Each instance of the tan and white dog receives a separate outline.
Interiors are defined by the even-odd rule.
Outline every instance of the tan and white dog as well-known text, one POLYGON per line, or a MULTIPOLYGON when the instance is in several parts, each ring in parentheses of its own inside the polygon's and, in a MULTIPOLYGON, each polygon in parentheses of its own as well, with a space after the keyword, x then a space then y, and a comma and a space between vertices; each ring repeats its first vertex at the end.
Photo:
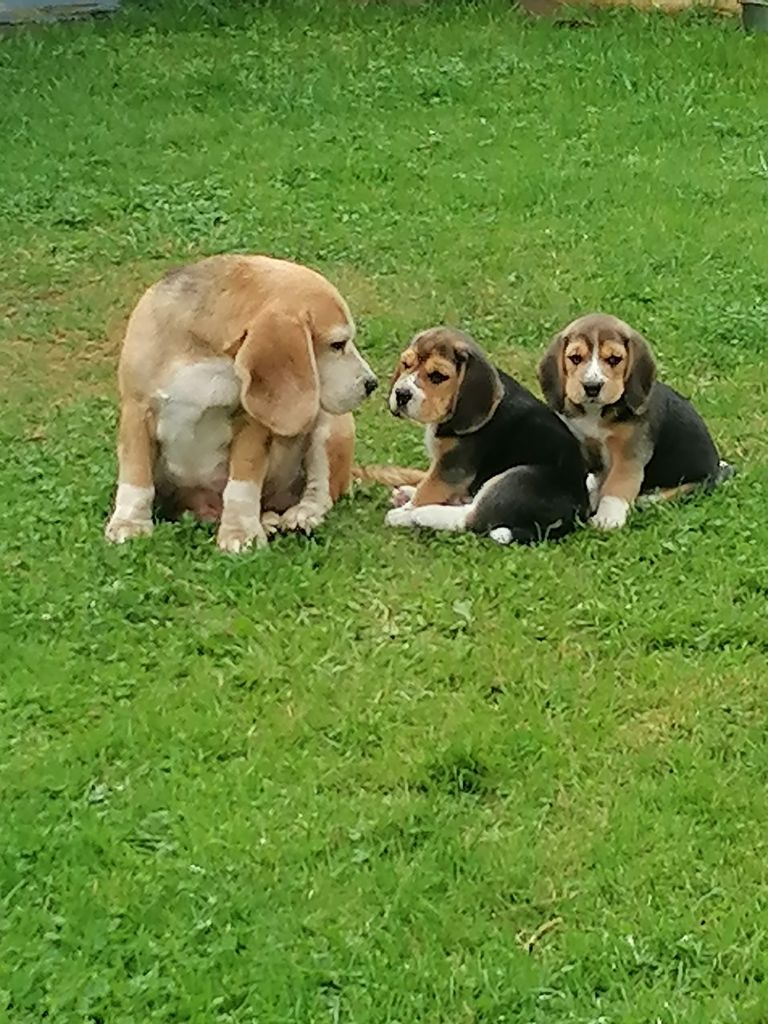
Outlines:
POLYGON ((314 529, 351 482, 355 432, 351 412, 378 386, 376 377, 355 346, 355 326, 344 298, 322 275, 304 266, 260 255, 218 255, 169 273, 145 292, 129 318, 119 366, 121 409, 118 450, 119 477, 114 511, 106 528, 107 539, 119 543, 152 531, 155 500, 175 514, 187 510, 219 524, 217 542, 221 551, 236 552, 266 544, 270 532, 314 529))

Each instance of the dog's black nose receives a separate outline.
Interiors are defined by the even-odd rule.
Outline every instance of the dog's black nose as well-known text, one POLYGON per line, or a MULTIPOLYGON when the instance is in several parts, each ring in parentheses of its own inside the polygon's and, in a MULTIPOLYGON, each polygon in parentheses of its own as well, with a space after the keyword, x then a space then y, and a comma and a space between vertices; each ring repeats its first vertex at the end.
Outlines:
POLYGON ((591 399, 595 398, 599 395, 602 385, 601 383, 586 383, 583 385, 584 391, 586 396, 591 399))
POLYGON ((411 392, 409 389, 401 388, 397 388, 395 392, 395 396, 397 408, 402 409, 407 405, 411 397, 411 392))
POLYGON ((378 379, 374 377, 370 377, 366 378, 364 386, 365 390, 366 396, 370 396, 374 392, 378 386, 378 379))

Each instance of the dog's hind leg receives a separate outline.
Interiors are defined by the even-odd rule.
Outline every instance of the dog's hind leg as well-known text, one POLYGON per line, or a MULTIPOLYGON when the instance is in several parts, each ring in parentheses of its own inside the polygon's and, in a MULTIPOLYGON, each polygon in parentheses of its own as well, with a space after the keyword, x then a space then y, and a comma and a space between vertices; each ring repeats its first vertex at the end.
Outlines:
POLYGON ((105 533, 107 539, 115 543, 120 543, 135 537, 151 533, 153 527, 152 518, 152 508, 155 494, 154 479, 154 466, 156 454, 151 413, 145 406, 135 400, 124 400, 121 412, 118 447, 119 475, 114 511, 107 525, 105 533))

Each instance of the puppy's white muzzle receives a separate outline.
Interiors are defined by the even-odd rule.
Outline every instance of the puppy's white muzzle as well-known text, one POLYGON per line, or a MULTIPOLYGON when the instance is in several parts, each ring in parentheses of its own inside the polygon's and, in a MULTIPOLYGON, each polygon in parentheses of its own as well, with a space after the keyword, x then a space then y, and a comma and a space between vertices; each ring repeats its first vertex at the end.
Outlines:
POLYGON ((393 415, 413 418, 417 416, 424 399, 423 393, 416 383, 415 374, 407 374, 402 376, 395 382, 389 397, 389 407, 393 415))

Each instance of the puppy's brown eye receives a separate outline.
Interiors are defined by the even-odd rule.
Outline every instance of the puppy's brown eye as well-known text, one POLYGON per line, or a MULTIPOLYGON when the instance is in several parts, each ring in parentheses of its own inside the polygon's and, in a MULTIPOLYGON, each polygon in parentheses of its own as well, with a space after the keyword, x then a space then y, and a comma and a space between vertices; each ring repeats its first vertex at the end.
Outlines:
POLYGON ((341 352, 345 349, 347 342, 344 340, 330 343, 330 348, 335 351, 341 352))
POLYGON ((606 360, 607 364, 612 367, 616 366, 622 361, 620 356, 616 355, 610 355, 606 360))
POLYGON ((441 383, 448 379, 447 375, 435 370, 428 374, 428 378, 430 382, 436 385, 441 383))
POLYGON ((583 360, 582 356, 576 353, 575 353, 568 356, 569 359, 574 366, 579 365, 583 360))

